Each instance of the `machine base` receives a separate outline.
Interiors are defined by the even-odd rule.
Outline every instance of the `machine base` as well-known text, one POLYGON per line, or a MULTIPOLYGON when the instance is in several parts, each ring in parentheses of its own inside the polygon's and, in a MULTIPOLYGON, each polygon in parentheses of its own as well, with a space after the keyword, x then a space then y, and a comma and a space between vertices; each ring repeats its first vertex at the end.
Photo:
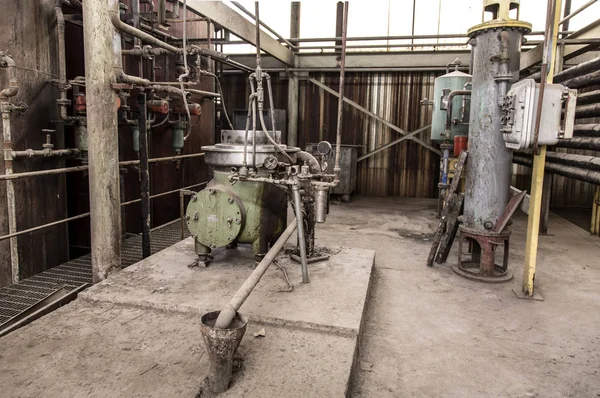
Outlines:
POLYGON ((514 275, 508 269, 510 231, 500 233, 489 231, 483 231, 471 229, 461 225, 459 228, 460 232, 458 256, 458 264, 452 267, 453 271, 457 274, 471 280, 489 283, 500 283, 510 281, 514 275), (496 264, 496 258, 497 249, 501 244, 503 247, 503 254, 502 265, 496 264), (464 260, 463 244, 464 242, 468 243, 471 259, 464 260))

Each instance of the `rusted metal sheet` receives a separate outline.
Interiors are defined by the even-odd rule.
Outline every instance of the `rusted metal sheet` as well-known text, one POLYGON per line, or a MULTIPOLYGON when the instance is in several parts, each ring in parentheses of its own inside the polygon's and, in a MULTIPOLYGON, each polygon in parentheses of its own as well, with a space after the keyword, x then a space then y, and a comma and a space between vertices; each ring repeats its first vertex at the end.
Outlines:
MULTIPOLYGON (((345 96, 407 132, 413 131, 431 122, 431 107, 419 105, 420 100, 433 95, 433 82, 436 74, 432 72, 404 72, 354 73, 346 74, 345 96)), ((377 154, 358 165, 357 193, 368 195, 387 196, 436 197, 439 168, 439 157, 416 143, 408 140, 377 154)), ((308 81, 299 81, 299 124, 298 146, 304 148, 306 144, 326 140, 335 142, 337 107, 337 99, 308 81)), ((359 145, 359 157, 397 138, 398 133, 347 104, 344 109, 342 145, 359 145)), ((248 94, 246 77, 239 75, 230 75, 223 81, 228 110, 245 109, 248 94)), ((287 101, 287 82, 274 75, 273 80, 275 106, 285 109, 287 101)), ((317 73, 310 76, 337 91, 339 75, 330 73, 317 73)), ((420 138, 428 144, 435 146, 424 133, 420 138)))

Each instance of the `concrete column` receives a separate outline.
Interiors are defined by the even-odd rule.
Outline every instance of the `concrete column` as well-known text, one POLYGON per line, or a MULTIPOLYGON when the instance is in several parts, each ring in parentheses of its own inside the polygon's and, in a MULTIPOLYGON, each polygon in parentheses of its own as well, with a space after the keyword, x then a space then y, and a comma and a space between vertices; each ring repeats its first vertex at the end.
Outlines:
POLYGON ((115 67, 121 67, 121 49, 120 36, 114 29, 109 17, 111 12, 118 12, 118 0, 85 0, 83 17, 84 31, 84 44, 89 153, 89 184, 93 283, 104 280, 110 271, 121 266, 121 229, 119 184, 118 125, 117 117, 118 97, 111 85, 116 82, 115 67))
MULTIPOLYGON (((298 113, 299 91, 299 84, 297 72, 288 72, 288 104, 287 108, 288 112, 288 122, 287 145, 292 146, 298 146, 298 113)), ((296 1, 291 3, 290 28, 290 38, 300 38, 300 13, 301 9, 300 2, 296 1)), ((298 43, 291 40, 293 44, 297 45, 298 43)), ((294 57, 294 63, 296 63, 296 57, 294 57)))

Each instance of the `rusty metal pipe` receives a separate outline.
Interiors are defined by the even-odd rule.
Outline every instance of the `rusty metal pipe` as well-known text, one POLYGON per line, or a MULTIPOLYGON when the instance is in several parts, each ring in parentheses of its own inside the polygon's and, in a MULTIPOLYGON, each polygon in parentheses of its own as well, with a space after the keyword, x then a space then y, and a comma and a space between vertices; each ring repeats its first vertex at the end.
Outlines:
MULTIPOLYGON (((83 218, 87 217, 91 214, 89 212, 85 213, 52 222, 24 230, 11 234, 0 236, 0 241, 1 241, 23 235, 40 230, 72 221, 83 218)), ((203 185, 205 185, 209 182, 201 182, 203 183, 196 184, 179 189, 177 189, 156 194, 150 196, 150 199, 152 199, 164 196, 175 193, 181 190, 185 191, 189 189, 197 187, 203 185)), ((132 204, 141 202, 141 199, 136 199, 121 203, 121 207, 126 206, 132 204)), ((151 229, 153 230, 161 226, 151 229)))
MULTIPOLYGON (((17 179, 42 176, 59 174, 89 170, 89 166, 74 166, 76 167, 71 167, 37 171, 20 173, 8 175, 6 174, 0 176, 0 181, 5 180, 13 180, 17 179)), ((195 154, 180 155, 149 159, 149 163, 155 163, 169 161, 173 161, 204 156, 204 153, 193 153, 195 154)), ((140 160, 131 160, 129 161, 123 161, 119 162, 119 166, 132 166, 140 164, 140 160)))
POLYGON ((277 255, 282 249, 284 245, 294 232, 298 225, 297 220, 293 220, 267 253, 263 259, 257 266, 233 297, 226 308, 221 311, 215 323, 215 328, 222 329, 229 327, 237 312, 259 282, 262 277, 277 255))
POLYGON ((121 21, 118 9, 110 10, 110 20, 115 28, 118 30, 129 34, 140 39, 145 42, 153 45, 153 46, 162 48, 174 54, 179 53, 179 48, 170 45, 162 41, 151 35, 133 27, 121 21))
MULTIPOLYGON (((4 164, 6 176, 13 174, 12 159, 12 148, 11 125, 10 117, 11 111, 10 104, 2 102, 1 106, 2 116, 4 151, 4 164)), ((16 203, 14 186, 13 181, 7 181, 6 192, 6 197, 8 220, 9 234, 13 234, 17 232, 16 216, 16 203)), ((18 253, 18 242, 16 237, 10 239, 10 256, 12 280, 14 284, 20 280, 20 267, 18 253)))
MULTIPOLYGON (((139 154, 140 160, 141 188, 141 203, 142 225, 142 258, 148 258, 151 254, 151 250, 150 231, 151 227, 150 204, 150 179, 149 170, 148 147, 148 132, 147 109, 146 93, 140 93, 137 95, 138 115, 138 124, 140 132, 139 146, 140 146, 139 154)), ((168 103, 167 105, 167 113, 168 111, 168 103)))
POLYGON ((336 138, 336 149, 334 169, 334 176, 333 186, 337 186, 339 183, 340 165, 341 142, 343 113, 344 91, 345 64, 346 52, 347 31, 348 15, 348 0, 344 4, 342 30, 342 38, 341 42, 342 48, 340 56, 340 67, 339 90, 338 106, 336 138))
POLYGON ((301 199, 300 190, 297 184, 292 185, 294 207, 296 216, 297 226, 298 244, 301 263, 302 279, 303 283, 310 283, 308 272, 307 252, 306 247, 306 238, 304 228, 304 214, 302 210, 302 204, 301 199))
POLYGON ((28 149, 21 151, 12 151, 12 158, 15 159, 21 158, 44 157, 56 157, 75 156, 80 154, 80 150, 76 148, 71 148, 67 149, 60 149, 56 150, 52 149, 46 149, 38 150, 28 149))
POLYGON ((59 82, 60 98, 58 102, 61 120, 68 120, 68 115, 67 108, 68 104, 67 93, 68 87, 66 75, 66 61, 65 38, 65 20, 61 5, 65 4, 64 0, 55 0, 55 11, 57 26, 58 57, 59 71, 59 82))
POLYGON ((16 75, 16 64, 14 60, 9 56, 3 52, 0 52, 0 67, 8 68, 9 76, 9 86, 1 91, 0 92, 0 99, 6 99, 17 95, 19 90, 18 87, 18 81, 16 75))

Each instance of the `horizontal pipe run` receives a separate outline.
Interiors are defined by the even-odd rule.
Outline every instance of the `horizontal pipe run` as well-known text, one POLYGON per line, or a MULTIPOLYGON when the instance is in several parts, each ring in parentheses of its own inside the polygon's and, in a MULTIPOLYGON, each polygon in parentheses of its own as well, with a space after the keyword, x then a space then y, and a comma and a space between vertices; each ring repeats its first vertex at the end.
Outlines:
POLYGON ((600 83, 600 65, 597 70, 593 72, 574 77, 570 79, 562 81, 560 83, 570 88, 580 88, 589 86, 594 85, 600 83))
POLYGON ((600 137, 600 124, 579 124, 574 126, 574 133, 575 137, 600 137))
MULTIPOLYGON (((60 174, 72 172, 86 171, 90 167, 86 166, 74 166, 76 167, 71 167, 38 171, 19 173, 7 175, 0 175, 0 181, 5 180, 13 180, 23 178, 35 177, 40 176, 60 174)), ((149 163, 154 163, 168 161, 173 161, 204 156, 204 153, 195 153, 197 154, 177 155, 177 156, 149 159, 149 163)), ((139 164, 140 160, 132 160, 130 161, 123 161, 119 162, 119 166, 131 166, 139 164)))
POLYGON ((79 155, 80 151, 79 149, 69 149, 47 150, 39 150, 28 149, 21 151, 12 151, 12 155, 13 159, 23 158, 42 157, 53 157, 74 156, 79 155))
MULTIPOLYGON (((589 169, 600 170, 600 157, 568 153, 548 151, 546 156, 548 161, 555 163, 559 163, 568 165, 584 169, 589 169)), ((521 151, 515 152, 515 156, 527 157, 531 157, 532 155, 531 151, 521 151)))
POLYGON ((582 63, 567 69, 555 75, 553 81, 555 83, 561 83, 573 78, 590 73, 596 71, 600 68, 600 57, 599 57, 583 63, 582 63))
POLYGON ((560 140, 555 146, 557 147, 566 148, 600 151, 600 137, 576 137, 564 140, 560 140))
MULTIPOLYGON (((88 217, 91 214, 88 212, 71 217, 49 223, 34 227, 21 231, 11 234, 5 235, 0 237, 0 241, 8 239, 40 230, 72 221, 88 217)), ((207 182, 200 183, 177 189, 149 196, 151 200, 152 199, 164 196, 178 192, 183 189, 189 189, 203 185, 209 183, 207 182)), ((135 203, 141 202, 141 199, 137 199, 130 201, 121 203, 121 206, 126 206, 135 203)), ((174 221, 179 221, 178 219, 174 221)))
POLYGON ((568 21, 598 1, 596 0, 591 0, 584 4, 576 10, 572 12, 561 20, 559 21, 559 25, 561 25, 568 21))
MULTIPOLYGON (((593 184, 600 185, 600 171, 590 170, 568 165, 548 161, 545 165, 545 169, 547 172, 582 181, 593 184)), ((521 156, 513 156, 513 162, 517 164, 529 167, 532 167, 532 159, 521 156)))
POLYGON ((600 103, 594 103, 596 104, 591 104, 579 106, 576 107, 575 112, 575 117, 576 119, 585 118, 591 118, 600 117, 600 103))
POLYGON ((577 105, 582 105, 594 103, 600 103, 600 90, 596 90, 587 92, 579 94, 578 93, 577 100, 577 105))

